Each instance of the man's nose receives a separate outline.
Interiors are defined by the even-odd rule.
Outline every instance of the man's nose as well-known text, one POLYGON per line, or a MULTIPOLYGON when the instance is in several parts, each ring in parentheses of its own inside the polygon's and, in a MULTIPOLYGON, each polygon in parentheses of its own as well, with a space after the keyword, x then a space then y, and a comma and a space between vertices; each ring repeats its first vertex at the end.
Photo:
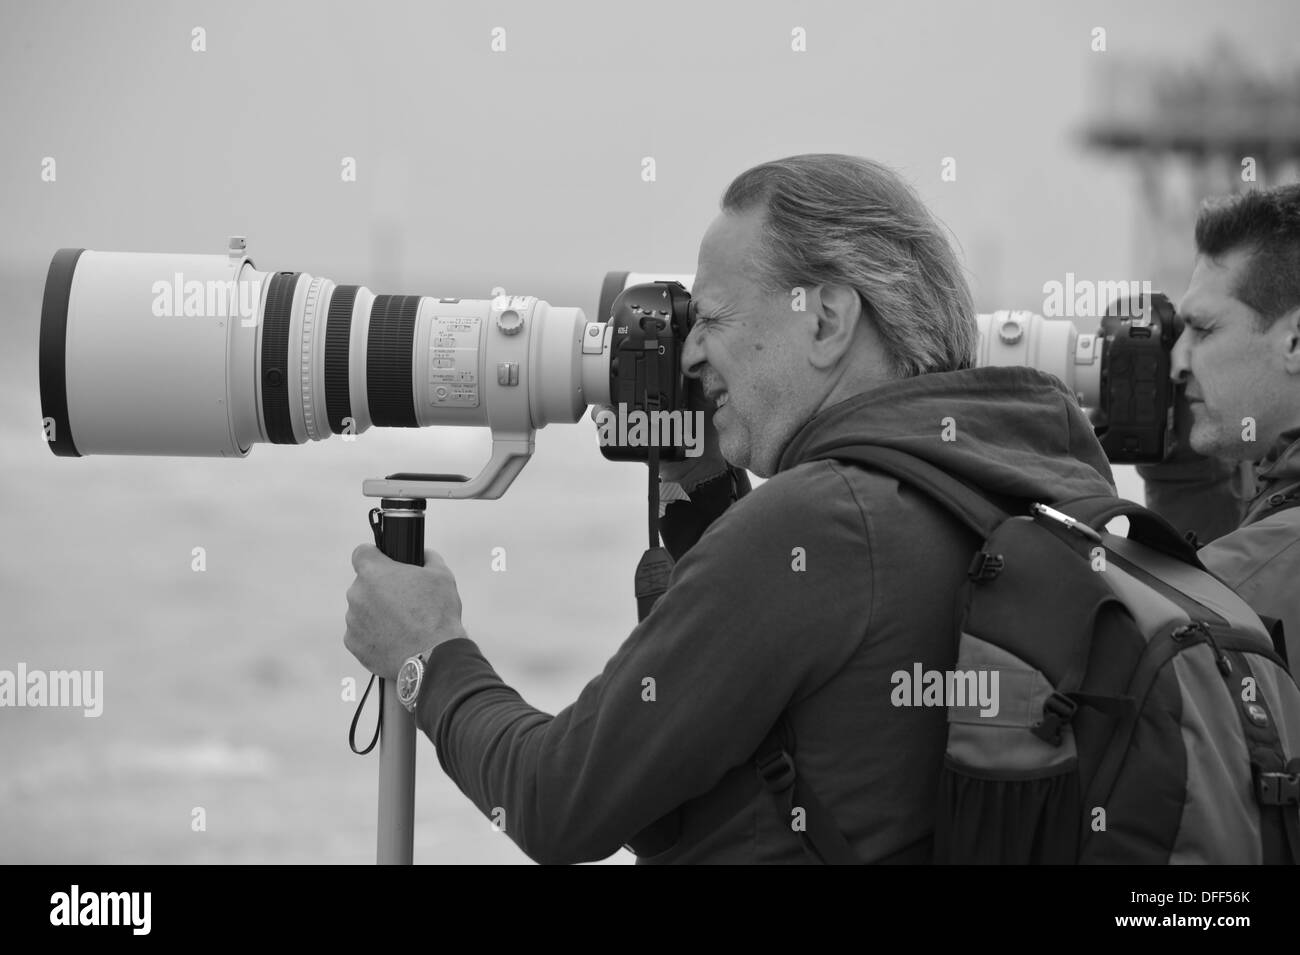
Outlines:
POLYGON ((702 371, 705 358, 704 351, 699 341, 703 333, 697 334, 698 323, 691 328, 684 343, 681 358, 681 362, 683 374, 690 378, 698 379, 702 371))
POLYGON ((1190 341, 1189 330, 1186 326, 1175 343, 1170 356, 1170 378, 1177 384, 1184 384, 1190 375, 1190 341))

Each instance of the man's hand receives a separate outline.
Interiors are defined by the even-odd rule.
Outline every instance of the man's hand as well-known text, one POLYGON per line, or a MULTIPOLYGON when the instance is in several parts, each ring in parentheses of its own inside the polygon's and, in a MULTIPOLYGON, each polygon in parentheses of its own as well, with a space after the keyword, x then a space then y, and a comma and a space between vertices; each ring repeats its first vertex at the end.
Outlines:
POLYGON ((462 606, 453 575, 439 555, 426 549, 424 567, 392 561, 372 544, 357 546, 352 555, 352 562, 357 575, 347 594, 345 645, 364 667, 382 678, 394 679, 405 660, 448 640, 467 636, 461 621, 462 606))

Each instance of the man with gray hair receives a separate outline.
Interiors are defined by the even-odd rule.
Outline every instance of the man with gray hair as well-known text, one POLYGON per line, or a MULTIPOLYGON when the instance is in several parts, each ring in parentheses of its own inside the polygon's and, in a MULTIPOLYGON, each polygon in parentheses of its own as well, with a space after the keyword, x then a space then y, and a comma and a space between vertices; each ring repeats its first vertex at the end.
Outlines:
POLYGON ((957 257, 939 224, 900 176, 879 163, 853 156, 816 154, 763 163, 734 180, 701 243, 693 293, 698 315, 683 350, 683 369, 699 386, 717 432, 715 449, 664 474, 677 491, 665 514, 665 541, 678 559, 667 590, 574 703, 552 716, 531 707, 502 681, 464 629, 453 575, 434 553, 423 568, 397 564, 367 545, 354 552, 357 578, 350 592, 346 646, 373 672, 392 679, 405 659, 418 654, 424 671, 412 710, 451 779, 536 861, 573 862, 601 859, 628 843, 642 862, 923 862, 931 859, 936 795, 947 732, 943 701, 914 706, 894 695, 894 674, 954 668, 956 598, 979 540, 940 503, 883 473, 831 459, 837 446, 876 445, 920 457, 1001 501, 1048 501, 1114 493, 1109 466, 1085 416, 1058 380, 1028 368, 971 368, 977 335, 970 294, 957 257), (772 774, 755 758, 777 735, 784 748, 772 774), (807 798, 792 806, 781 774, 796 772, 807 798), (838 850, 822 855, 804 839, 815 830, 838 850), (770 479, 746 495, 742 468, 770 479))

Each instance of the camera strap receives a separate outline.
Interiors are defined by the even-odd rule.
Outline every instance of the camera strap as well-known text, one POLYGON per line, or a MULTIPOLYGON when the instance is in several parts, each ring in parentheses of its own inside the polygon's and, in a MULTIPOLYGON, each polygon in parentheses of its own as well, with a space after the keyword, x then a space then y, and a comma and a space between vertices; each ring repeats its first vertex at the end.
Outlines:
POLYGON ((659 543, 659 473, 657 448, 652 448, 649 472, 649 515, 650 545, 641 558, 636 568, 634 585, 637 603, 638 621, 644 620, 656 602, 667 589, 674 562, 667 549, 659 543))
MULTIPOLYGON (((384 681, 372 673, 366 688, 359 701, 350 726, 348 742, 353 754, 364 756, 371 752, 379 741, 382 728, 384 681), (379 707, 373 736, 368 746, 363 749, 358 749, 356 738, 357 727, 368 697, 378 678, 379 686, 379 707)), ((373 508, 369 513, 368 517, 375 541, 375 546, 382 550, 383 543, 382 530, 382 508, 373 508)))
MULTIPOLYGON (((661 545, 659 509, 660 451, 657 441, 652 440, 648 447, 648 548, 642 556, 636 568, 634 586, 637 603, 638 621, 645 620, 655 603, 666 592, 674 561, 666 548, 661 545)), ((654 421, 653 413, 660 407, 658 363, 658 340, 646 342, 646 410, 654 421)))

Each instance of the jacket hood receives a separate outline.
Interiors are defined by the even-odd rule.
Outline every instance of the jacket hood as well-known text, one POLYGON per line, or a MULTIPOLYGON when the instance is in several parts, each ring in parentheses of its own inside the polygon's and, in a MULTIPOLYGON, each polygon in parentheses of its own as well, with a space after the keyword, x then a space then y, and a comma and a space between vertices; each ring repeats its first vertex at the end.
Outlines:
POLYGON ((930 374, 890 382, 823 409, 797 432, 785 449, 778 466, 778 473, 839 447, 865 444, 892 448, 912 454, 985 491, 1015 499, 1053 502, 1088 495, 1115 495, 1115 488, 1109 463, 1084 412, 1057 378, 1027 367, 986 367, 930 374))

